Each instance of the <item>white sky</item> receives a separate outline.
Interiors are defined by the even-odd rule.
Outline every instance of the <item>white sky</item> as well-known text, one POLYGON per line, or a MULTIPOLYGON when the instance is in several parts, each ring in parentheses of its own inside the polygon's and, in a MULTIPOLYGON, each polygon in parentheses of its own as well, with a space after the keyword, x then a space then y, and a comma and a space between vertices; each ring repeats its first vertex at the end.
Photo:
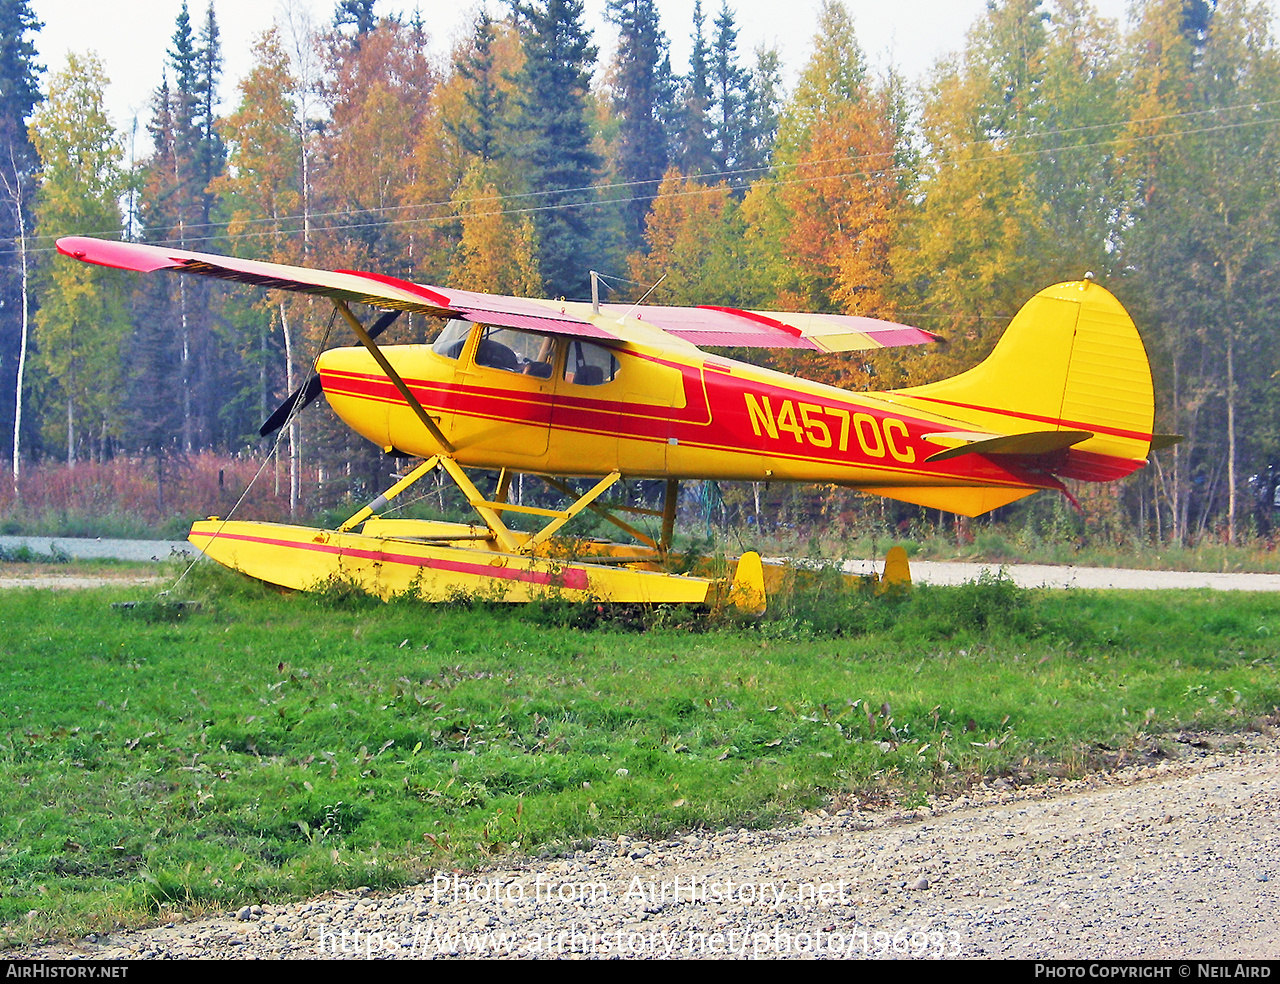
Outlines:
MULTIPOLYGON (((35 40, 48 76, 64 67, 67 52, 93 51, 103 60, 111 83, 106 96, 113 123, 127 134, 134 114, 139 118, 139 141, 144 140, 151 95, 158 86, 182 0, 31 0, 31 7, 45 26, 35 40)), ((846 0, 862 45, 874 66, 895 63, 912 80, 919 79, 938 58, 963 46, 965 32, 985 8, 986 0, 877 0, 846 0)), ((821 0, 729 0, 739 29, 738 50, 743 64, 753 60, 751 53, 760 44, 779 46, 788 85, 806 61, 821 0)), ((250 67, 252 42, 283 13, 284 0, 214 0, 223 46, 224 63, 221 96, 225 107, 235 102, 236 84, 250 67)), ((440 0, 379 0, 374 11, 380 15, 420 9, 442 60, 456 39, 470 33, 478 6, 440 0)), ((694 0, 657 0, 676 72, 687 70, 694 0)), ((587 20, 603 60, 613 48, 612 28, 604 21, 605 0, 586 0, 587 20)), ((308 9, 318 25, 332 21, 335 0, 291 0, 295 7, 308 9)), ((1122 20, 1126 0, 1094 0, 1102 15, 1122 20)), ((190 17, 197 28, 204 18, 208 0, 189 0, 190 17)), ((709 36, 721 0, 703 0, 709 36)), ((490 0, 490 11, 499 15, 507 8, 497 0, 490 0)))

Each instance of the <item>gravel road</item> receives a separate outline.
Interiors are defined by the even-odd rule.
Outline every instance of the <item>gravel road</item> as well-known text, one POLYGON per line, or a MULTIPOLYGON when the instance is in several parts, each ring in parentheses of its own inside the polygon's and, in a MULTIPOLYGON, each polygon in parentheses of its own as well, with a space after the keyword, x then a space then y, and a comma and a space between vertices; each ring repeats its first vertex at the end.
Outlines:
POLYGON ((0 549, 16 550, 25 547, 34 553, 48 555, 56 552, 63 553, 74 559, 95 559, 108 558, 132 561, 166 560, 175 555, 184 556, 194 556, 198 551, 194 546, 184 541, 111 539, 76 537, 50 537, 5 535, 0 537, 0 549))
MULTIPOLYGON (((987 563, 924 561, 913 561, 909 563, 914 582, 935 585, 957 585, 973 581, 983 573, 1001 571, 1020 586, 1030 588, 1048 587, 1053 588, 1146 590, 1194 589, 1203 588, 1227 591, 1280 592, 1280 573, 1202 572, 1081 567, 1058 565, 1020 564, 1003 565, 987 563)), ((870 561, 848 561, 844 566, 848 573, 867 574, 883 568, 883 563, 877 565, 870 561)))
POLYGON ((1108 958, 1280 958, 1280 738, 1268 730, 1239 736, 1180 734, 1132 751, 1132 764, 1110 773, 1019 788, 1002 779, 914 810, 851 808, 807 816, 799 826, 765 831, 696 832, 672 841, 601 841, 565 857, 532 860, 478 873, 440 872, 423 884, 395 894, 356 890, 301 903, 247 907, 239 912, 4 954, 56 958, 305 958, 505 956, 596 957, 865 956, 1095 959, 1108 958))

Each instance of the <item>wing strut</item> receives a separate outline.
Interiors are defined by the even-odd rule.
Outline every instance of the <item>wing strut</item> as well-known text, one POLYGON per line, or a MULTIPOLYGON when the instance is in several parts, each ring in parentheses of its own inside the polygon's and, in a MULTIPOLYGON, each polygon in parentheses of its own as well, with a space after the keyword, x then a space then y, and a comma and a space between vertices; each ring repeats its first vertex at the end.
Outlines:
POLYGON ((337 310, 348 323, 357 337, 370 353, 442 450, 451 456, 456 450, 443 434, 434 420, 426 411, 387 359, 369 333, 351 311, 346 302, 341 299, 335 299, 334 303, 337 310))
POLYGON ((440 456, 434 456, 425 460, 390 488, 349 518, 336 530, 341 533, 348 532, 375 513, 385 509, 395 497, 411 486, 437 466, 441 460, 440 456))
POLYGON ((669 553, 672 545, 678 502, 679 483, 678 479, 668 479, 664 497, 663 520, 661 537, 660 550, 663 554, 669 553))
MULTIPOLYGON (((584 504, 602 518, 664 557, 670 552, 674 529, 679 483, 677 479, 668 479, 663 507, 661 511, 614 502, 604 505, 591 501, 584 504), (662 517, 662 530, 659 540, 655 541, 652 537, 616 516, 615 511, 626 512, 634 515, 662 517)), ((578 495, 569 485, 550 476, 540 476, 547 485, 567 496, 574 497, 578 495)))

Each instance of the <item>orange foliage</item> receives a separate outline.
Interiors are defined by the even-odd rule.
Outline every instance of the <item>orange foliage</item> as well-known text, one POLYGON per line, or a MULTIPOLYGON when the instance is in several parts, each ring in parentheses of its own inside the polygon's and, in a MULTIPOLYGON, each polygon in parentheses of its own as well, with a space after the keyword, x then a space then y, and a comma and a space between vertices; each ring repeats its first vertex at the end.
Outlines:
POLYGON ((785 242, 793 260, 804 269, 810 288, 809 304, 820 310, 834 308, 846 313, 872 317, 891 317, 892 305, 885 294, 890 282, 889 249, 897 187, 893 170, 895 139, 882 100, 867 97, 855 103, 845 103, 812 126, 808 145, 782 189, 782 199, 793 215, 785 242))
MULTIPOLYGON (((143 524, 158 526, 175 516, 193 517, 228 514, 261 466, 261 460, 206 454, 195 455, 180 463, 175 460, 166 462, 165 507, 162 512, 158 504, 154 461, 119 458, 100 463, 80 462, 73 467, 49 463, 24 466, 18 504, 9 483, 0 483, 0 519, 17 511, 36 517, 55 518, 59 516, 88 517, 127 516, 143 524)), ((269 465, 236 511, 236 518, 249 520, 288 521, 289 512, 287 479, 279 491, 269 465)))

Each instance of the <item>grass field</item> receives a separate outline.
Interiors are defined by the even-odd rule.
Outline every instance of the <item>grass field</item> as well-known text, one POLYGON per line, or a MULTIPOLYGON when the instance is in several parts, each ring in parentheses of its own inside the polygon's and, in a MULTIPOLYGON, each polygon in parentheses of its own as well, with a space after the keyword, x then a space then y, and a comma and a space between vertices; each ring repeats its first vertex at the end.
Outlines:
POLYGON ((1277 713, 1280 683, 1273 655, 1280 632, 1280 602, 1268 594, 1031 592, 1000 578, 877 598, 824 579, 776 603, 760 623, 732 623, 692 612, 548 605, 521 607, 383 605, 337 589, 322 595, 278 595, 220 570, 199 568, 182 589, 199 608, 155 603, 141 587, 68 593, 28 590, 0 592, 0 723, 0 938, 10 943, 147 921, 172 908, 228 907, 344 886, 401 884, 441 865, 471 865, 498 854, 559 852, 583 839, 777 821, 811 808, 870 798, 922 803, 927 794, 1002 773, 1022 781, 1095 767, 1154 736, 1180 728, 1241 729, 1277 713))

